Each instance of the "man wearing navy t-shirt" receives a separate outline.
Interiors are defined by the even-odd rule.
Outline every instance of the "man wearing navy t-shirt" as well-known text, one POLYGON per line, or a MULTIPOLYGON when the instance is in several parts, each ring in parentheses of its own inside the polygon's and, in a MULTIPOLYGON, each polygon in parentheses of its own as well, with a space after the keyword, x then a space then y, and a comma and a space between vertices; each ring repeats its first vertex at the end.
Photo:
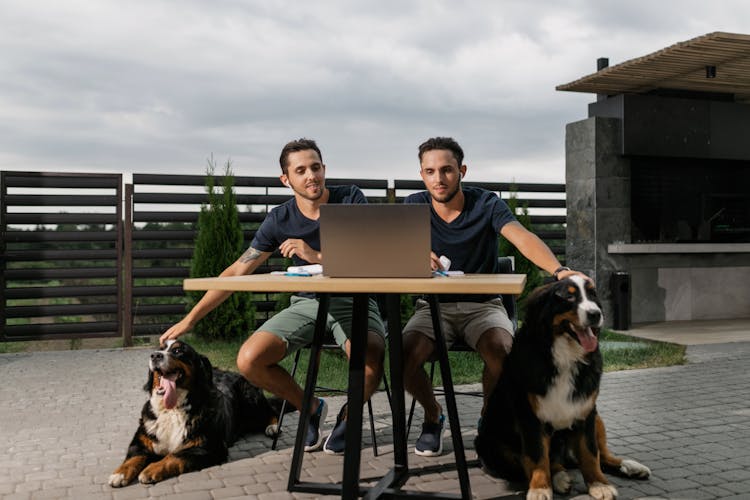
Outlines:
MULTIPOLYGON (((441 255, 451 260, 450 269, 471 273, 497 273, 498 234, 502 235, 535 264, 558 279, 577 273, 562 265, 544 242, 517 221, 507 205, 494 193, 483 189, 460 185, 467 170, 460 145, 453 138, 438 137, 427 140, 419 148, 420 172, 426 190, 407 196, 405 203, 431 204, 431 266, 433 270, 442 270, 441 255)), ((459 337, 478 352, 484 363, 482 382, 485 404, 501 373, 503 360, 512 347, 514 329, 499 295, 440 295, 443 331, 449 346, 459 337)), ((423 365, 433 354, 435 340, 429 306, 425 300, 418 300, 415 313, 403 329, 405 355, 404 386, 424 408, 424 423, 415 447, 415 454, 423 456, 441 455, 444 418, 423 365)))
MULTIPOLYGON (((281 205, 272 209, 262 223, 249 247, 240 258, 222 272, 219 276, 235 276, 251 274, 278 248, 283 256, 292 259, 296 266, 323 262, 320 246, 319 225, 320 205, 327 203, 367 203, 366 197, 356 186, 325 186, 325 168, 320 150, 314 141, 300 138, 285 145, 280 155, 281 181, 293 191, 294 197, 281 205)), ((318 308, 318 300, 313 296, 301 294, 292 297, 290 306, 268 320, 244 342, 238 353, 237 362, 238 369, 251 383, 288 401, 298 409, 302 406, 303 390, 285 369, 278 364, 285 357, 311 342, 318 308)), ((366 402, 377 388, 382 378, 384 347, 384 328, 375 300, 370 300, 368 317, 368 338, 365 365, 365 384, 364 397, 366 402)), ((185 317, 160 336, 161 343, 174 339, 190 330, 194 324, 225 300, 233 292, 213 290, 207 292, 185 317)), ((329 305, 328 330, 348 355, 352 316, 352 297, 332 297, 329 305)), ((327 404, 323 399, 316 399, 313 403, 305 444, 305 451, 317 450, 324 443, 320 425, 326 420, 327 404)), ((342 454, 345 448, 346 406, 344 406, 324 447, 327 453, 342 454)))

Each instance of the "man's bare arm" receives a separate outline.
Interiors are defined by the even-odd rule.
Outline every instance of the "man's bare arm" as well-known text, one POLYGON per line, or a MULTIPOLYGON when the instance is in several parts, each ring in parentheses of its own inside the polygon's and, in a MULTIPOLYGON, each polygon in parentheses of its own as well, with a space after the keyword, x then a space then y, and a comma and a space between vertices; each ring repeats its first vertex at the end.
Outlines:
MULTIPOLYGON (((160 343, 164 343, 166 340, 175 339, 189 331, 196 323, 219 305, 231 295, 232 291, 216 290, 208 290, 201 299, 182 320, 167 330, 160 338, 160 343)), ((250 274, 271 256, 271 252, 262 252, 250 246, 237 260, 223 271, 219 276, 237 276, 250 274)))
POLYGON ((240 257, 238 260, 243 263, 249 263, 256 260, 264 253, 250 246, 240 257))

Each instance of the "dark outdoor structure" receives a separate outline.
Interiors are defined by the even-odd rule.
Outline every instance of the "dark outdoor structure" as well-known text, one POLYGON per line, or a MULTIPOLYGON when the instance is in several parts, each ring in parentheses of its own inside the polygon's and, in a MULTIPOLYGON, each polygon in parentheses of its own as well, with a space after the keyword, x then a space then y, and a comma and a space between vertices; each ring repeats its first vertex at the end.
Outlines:
POLYGON ((558 86, 558 90, 597 93, 597 100, 589 105, 588 118, 566 126, 567 242, 566 260, 571 267, 588 272, 600 285, 610 323, 625 330, 630 323, 750 317, 750 139, 750 35, 714 32, 608 68, 608 60, 600 58, 597 72, 570 83, 558 86))

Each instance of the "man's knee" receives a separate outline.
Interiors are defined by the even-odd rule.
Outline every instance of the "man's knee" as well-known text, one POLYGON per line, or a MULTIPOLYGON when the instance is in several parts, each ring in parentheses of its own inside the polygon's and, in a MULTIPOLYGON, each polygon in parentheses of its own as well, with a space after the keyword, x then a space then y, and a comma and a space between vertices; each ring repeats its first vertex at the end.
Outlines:
POLYGON ((385 340, 382 335, 379 335, 374 332, 369 332, 367 335, 367 352, 365 355, 365 363, 369 371, 373 372, 379 377, 383 370, 383 362, 385 359, 385 340))
POLYGON ((431 357, 435 347, 432 339, 420 332, 413 332, 404 338, 404 371, 405 375, 412 373, 423 365, 431 357))
POLYGON ((239 372, 252 383, 258 382, 262 377, 268 367, 276 364, 284 358, 286 354, 286 344, 282 339, 269 332, 260 331, 254 333, 246 340, 238 351, 237 360, 237 365, 239 372))
POLYGON ((384 355, 385 351, 385 340, 382 335, 372 331, 368 332, 368 340, 367 349, 368 353, 372 353, 378 355, 384 355))
POLYGON ((511 333, 499 328, 493 328, 483 333, 477 343, 477 351, 480 355, 486 364, 497 364, 502 362, 511 349, 513 339, 511 333))

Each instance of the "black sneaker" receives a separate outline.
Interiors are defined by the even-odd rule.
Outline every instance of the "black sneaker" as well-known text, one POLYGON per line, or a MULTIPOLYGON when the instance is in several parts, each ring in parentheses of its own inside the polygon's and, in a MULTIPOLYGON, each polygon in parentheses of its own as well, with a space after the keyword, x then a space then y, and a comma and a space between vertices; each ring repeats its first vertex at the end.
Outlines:
POLYGON ((423 423, 422 428, 422 432, 416 442, 415 449, 415 453, 420 456, 437 456, 441 455, 443 447, 443 441, 444 423, 445 417, 441 414, 437 423, 423 423))
POLYGON ((323 438, 320 428, 321 424, 324 422, 327 415, 328 407, 327 403, 321 398, 319 398, 319 405, 317 411, 310 416, 308 426, 304 450, 306 451, 314 451, 320 448, 323 438))
POLYGON ((323 447, 324 452, 328 454, 340 455, 344 454, 345 448, 346 421, 344 418, 346 414, 347 407, 346 403, 341 409, 339 413, 334 427, 331 433, 328 437, 323 447))

